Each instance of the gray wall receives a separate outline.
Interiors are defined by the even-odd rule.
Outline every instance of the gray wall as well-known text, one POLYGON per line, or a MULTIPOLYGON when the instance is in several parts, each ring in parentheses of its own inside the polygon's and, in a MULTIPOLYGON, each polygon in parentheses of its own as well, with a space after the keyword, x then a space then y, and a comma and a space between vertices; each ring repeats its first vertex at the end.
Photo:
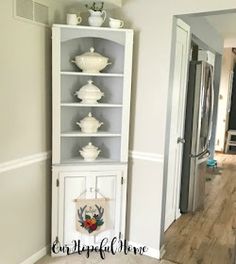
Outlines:
MULTIPOLYGON (((42 161, 29 164, 24 163, 26 157, 30 159, 36 154, 44 153, 51 149, 51 32, 50 28, 13 18, 13 1, 3 0, 0 3, 0 17, 1 35, 0 48, 1 52, 0 77, 1 87, 0 92, 0 122, 1 126, 0 133, 0 208, 1 212, 0 223, 0 264, 19 264, 46 246, 50 244, 50 221, 51 179, 50 160, 42 161)), ((44 1, 49 5, 52 18, 60 18, 61 8, 52 1, 44 1)))
POLYGON ((26 259, 46 246, 50 243, 50 211, 51 189, 50 161, 46 162, 40 162, 14 170, 1 173, 0 196, 1 219, 0 220, 0 263, 5 264, 18 264, 22 262, 26 259))

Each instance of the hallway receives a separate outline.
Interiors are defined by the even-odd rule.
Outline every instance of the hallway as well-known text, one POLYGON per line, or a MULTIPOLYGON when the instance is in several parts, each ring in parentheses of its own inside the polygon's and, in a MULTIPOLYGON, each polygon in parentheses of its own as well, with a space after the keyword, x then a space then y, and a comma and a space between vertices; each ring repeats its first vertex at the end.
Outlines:
POLYGON ((236 161, 236 155, 217 154, 218 168, 214 171, 210 169, 207 176, 206 189, 205 207, 204 211, 193 214, 187 214, 182 216, 166 231, 165 236, 166 252, 163 259, 177 263, 186 264, 235 264, 236 246, 236 161))

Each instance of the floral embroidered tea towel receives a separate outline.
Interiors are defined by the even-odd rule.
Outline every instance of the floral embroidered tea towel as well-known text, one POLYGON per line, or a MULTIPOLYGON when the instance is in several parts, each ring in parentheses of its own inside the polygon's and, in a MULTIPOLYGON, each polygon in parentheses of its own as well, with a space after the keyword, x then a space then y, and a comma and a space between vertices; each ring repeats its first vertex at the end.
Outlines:
POLYGON ((83 199, 77 198, 76 203, 77 216, 76 227, 77 231, 88 235, 95 235, 108 229, 107 220, 107 210, 108 206, 107 203, 107 199, 103 198, 93 199, 83 199))

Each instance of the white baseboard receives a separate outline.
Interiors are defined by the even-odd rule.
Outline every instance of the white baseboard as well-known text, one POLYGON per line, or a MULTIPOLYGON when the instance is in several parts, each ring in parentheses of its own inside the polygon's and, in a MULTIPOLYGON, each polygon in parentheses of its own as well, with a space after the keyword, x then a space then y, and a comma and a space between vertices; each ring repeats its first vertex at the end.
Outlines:
MULTIPOLYGON (((143 255, 151 257, 159 260, 161 258, 161 254, 160 250, 156 249, 146 246, 148 248, 147 253, 146 251, 143 255)), ((142 247, 146 245, 138 243, 130 241, 129 240, 128 244, 133 246, 136 247, 142 247)))
POLYGON ((160 250, 160 257, 159 257, 161 260, 166 252, 165 247, 165 245, 162 245, 162 246, 160 250))
POLYGON ((165 217, 164 231, 166 231, 170 226, 173 222, 173 216, 171 215, 169 215, 165 217))
POLYGON ((47 255, 49 251, 49 246, 47 246, 43 248, 28 258, 24 261, 19 264, 33 264, 35 263, 43 257, 47 255))
POLYGON ((181 213, 179 208, 176 213, 176 220, 181 217, 182 214, 181 213))

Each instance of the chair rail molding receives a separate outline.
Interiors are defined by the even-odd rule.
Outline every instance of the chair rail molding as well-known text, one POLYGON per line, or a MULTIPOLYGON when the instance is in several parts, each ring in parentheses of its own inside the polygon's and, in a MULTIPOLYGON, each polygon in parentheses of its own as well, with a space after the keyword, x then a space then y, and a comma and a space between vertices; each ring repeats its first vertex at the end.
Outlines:
POLYGON ((129 156, 130 158, 135 160, 136 159, 150 161, 162 163, 164 162, 164 155, 155 153, 144 152, 132 150, 129 151, 129 156))
POLYGON ((16 169, 33 164, 39 162, 44 161, 50 158, 51 158, 51 151, 47 151, 49 152, 43 152, 27 156, 21 157, 23 158, 16 159, 9 161, 0 163, 0 173, 16 169))

